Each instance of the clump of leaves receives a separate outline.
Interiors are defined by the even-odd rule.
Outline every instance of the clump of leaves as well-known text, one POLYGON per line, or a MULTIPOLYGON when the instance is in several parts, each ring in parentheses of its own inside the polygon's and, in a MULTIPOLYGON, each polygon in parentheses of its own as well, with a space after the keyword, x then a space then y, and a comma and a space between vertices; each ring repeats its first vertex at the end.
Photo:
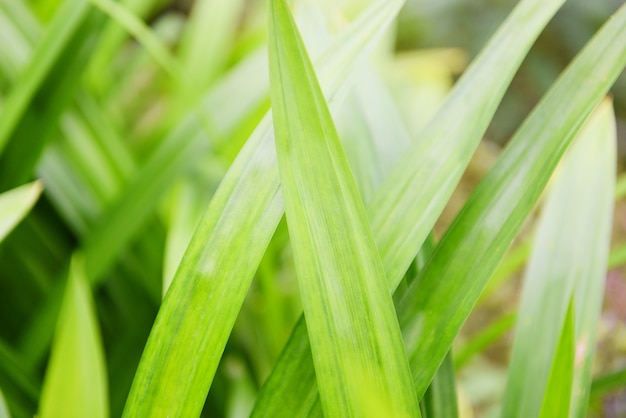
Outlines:
MULTIPOLYGON (((449 91, 451 76, 444 55, 400 61, 393 58, 391 27, 404 1, 353 1, 348 5, 278 0, 263 3, 198 1, 187 18, 168 12, 148 27, 143 19, 159 8, 158 1, 73 0, 63 4, 45 24, 45 6, 35 10, 17 0, 4 0, 0 9, 0 32, 11 41, 0 47, 0 162, 0 187, 7 191, 0 195, 0 239, 27 213, 44 184, 44 198, 0 246, 1 280, 4 320, 0 326, 0 411, 13 416, 261 416, 363 416, 452 417, 473 415, 458 399, 453 344, 486 287, 509 247, 552 177, 526 274, 505 392, 491 412, 503 416, 585 416, 592 379, 592 365, 604 278, 608 264, 615 177, 615 122, 607 93, 626 65, 626 5, 618 9, 556 81, 520 127, 439 240, 432 231, 466 169, 514 75, 534 42, 565 0, 521 0, 449 91), (438 78, 401 76, 408 67, 432 65, 438 78)), ((509 318, 498 330, 465 344, 463 363, 513 323, 509 318)))

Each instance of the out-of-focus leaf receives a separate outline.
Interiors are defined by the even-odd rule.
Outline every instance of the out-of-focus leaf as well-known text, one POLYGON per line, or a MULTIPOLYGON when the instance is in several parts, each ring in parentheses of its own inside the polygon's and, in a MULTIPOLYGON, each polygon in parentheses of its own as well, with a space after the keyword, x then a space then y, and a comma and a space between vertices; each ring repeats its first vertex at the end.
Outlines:
POLYGON ((84 245, 87 273, 90 280, 96 282, 101 279, 101 275, 109 268, 119 253, 130 241, 174 182, 213 145, 218 147, 224 143, 224 138, 235 129, 242 117, 252 111, 266 93, 266 86, 259 86, 250 82, 263 70, 261 53, 255 53, 215 86, 200 105, 201 111, 193 111, 178 124, 164 139, 127 186, 109 206, 100 218, 89 235, 85 239, 84 245), (245 89, 247 100, 239 100, 232 93, 240 88, 245 89))
POLYGON ((326 413, 331 416, 419 416, 417 401, 410 385, 411 378, 383 268, 375 247, 362 201, 311 63, 294 21, 284 0, 270 2, 269 53, 272 106, 278 163, 287 219, 322 402, 326 413))
MULTIPOLYGON (((105 27, 103 31, 102 37, 91 57, 87 71, 87 77, 92 87, 93 87, 103 94, 110 85, 111 79, 111 73, 108 68, 122 44, 127 36, 126 29, 119 25, 117 21, 111 19, 105 27)), ((120 6, 135 16, 142 18, 146 17, 150 11, 154 9, 163 0, 124 0, 119 2, 120 6)))
POLYGON ((342 113, 337 122, 337 127, 340 133, 349 160, 362 197, 365 202, 369 201, 380 184, 409 145, 410 139, 409 135, 390 94, 382 79, 370 65, 363 65, 354 85, 354 89, 349 96, 347 105, 342 107, 342 113))
POLYGON ((226 65, 228 56, 232 47, 242 10, 246 7, 246 2, 242 0, 221 1, 217 0, 200 0, 195 3, 181 41, 180 57, 181 63, 181 88, 182 100, 187 103, 194 103, 196 98, 209 87, 226 65), (210 39, 220 41, 206 42, 210 39))
POLYGON ((159 40, 143 22, 129 10, 119 3, 108 0, 88 0, 94 5, 107 14, 136 38, 167 73, 177 81, 180 77, 180 70, 178 62, 172 56, 159 40))
POLYGON ((42 186, 41 182, 37 181, 0 194, 0 242, 12 230, 29 211, 34 205, 42 191, 42 186))
MULTIPOLYGON (((198 415, 201 409, 234 322, 254 274, 283 212, 282 200, 278 192, 279 182, 270 117, 262 121, 230 167, 198 227, 161 307, 146 347, 126 405, 125 416, 182 415, 198 415), (210 311, 220 315, 205 315, 210 311), (238 254, 247 254, 242 259, 238 254)), ((356 58, 367 51, 402 5, 401 0, 379 2, 366 12, 328 49, 321 61, 320 78, 327 94, 331 96, 344 85, 356 58)))
POLYGON ((490 344, 501 337, 514 326, 517 315, 514 313, 510 313, 499 318, 489 325, 477 335, 472 337, 468 342, 461 346, 454 358, 456 368, 459 369, 466 365, 467 362, 475 355, 481 352, 490 344))
POLYGON ((42 393, 39 416, 43 418, 58 417, 66 418, 99 417, 106 418, 108 414, 108 386, 102 346, 89 286, 84 274, 84 267, 79 256, 75 256, 72 261, 67 285, 59 317, 50 360, 47 370, 42 393))
MULTIPOLYGON (((573 323, 584 319, 586 326, 575 336, 578 353, 578 389, 585 408, 590 382, 590 370, 586 370, 589 352, 593 353, 596 326, 600 309, 610 239, 615 169, 615 136, 611 118, 611 105, 607 99, 588 121, 565 159, 538 226, 538 230, 525 281, 516 329, 507 387, 502 413, 503 418, 537 416, 545 399, 550 370, 547 365, 560 361, 555 354, 560 337, 569 338, 565 323, 569 304, 575 294, 573 323), (582 378, 580 371, 588 375, 582 378)), ((561 347, 564 354, 569 347, 561 347)), ((564 381, 560 385, 571 384, 564 381)))
POLYGON ((575 334, 574 313, 572 304, 570 302, 567 312, 561 331, 553 361, 542 402, 539 417, 544 418, 564 417, 569 415, 572 390, 572 385, 574 374, 575 349, 574 345, 575 341, 575 334))
POLYGON ((596 378, 593 381, 591 386, 590 395, 593 398, 600 397, 609 392, 626 386, 626 369, 622 369, 620 370, 614 371, 596 378))
MULTIPOLYGON (((590 188, 595 188, 595 194, 591 195, 596 204, 594 223, 596 227, 591 233, 587 244, 588 270, 580 277, 575 289, 574 299, 575 315, 575 356, 570 417, 582 418, 586 416, 592 377, 592 366, 595 352, 597 328, 601 315, 610 245, 613 204, 612 192, 615 186, 617 142, 616 123, 611 100, 605 99, 584 133, 584 141, 589 143, 585 158, 581 164, 581 170, 598 176, 596 181, 590 188)), ((591 177, 586 177, 585 181, 592 182, 591 177)))
POLYGON ((560 158, 588 116, 601 100, 626 64, 626 6, 623 6, 600 30, 557 81, 517 132, 494 166, 475 190, 440 242, 433 256, 398 307, 398 313, 412 367, 417 393, 423 393, 449 348, 513 237, 532 208, 560 158))
POLYGON ((436 374, 426 392, 422 401, 425 407, 424 418, 457 418, 459 413, 457 398, 456 386, 455 369, 452 354, 449 352, 440 366, 436 374))
POLYGON ((71 1, 63 4, 45 35, 37 45, 28 64, 20 73, 9 95, 8 101, 15 99, 6 113, 10 121, 0 127, 0 131, 8 126, 6 146, 0 158, 0 190, 11 188, 30 180, 48 141, 56 131, 58 118, 70 104, 79 85, 83 69, 96 40, 105 16, 90 7, 71 1), (65 34, 66 28, 62 25, 75 25, 69 34, 65 34), (87 8, 82 16, 73 16, 82 8, 87 8), (31 69, 40 64, 47 68, 42 74, 41 68, 31 69), (57 34, 61 37, 49 40, 57 34), (42 48, 51 48, 43 53, 42 48), (69 19, 59 23, 64 18, 69 19), (71 10, 65 9, 69 5, 71 10))
POLYGON ((6 404, 2 391, 0 389, 0 418, 10 418, 10 415, 9 410, 6 404))
POLYGON ((85 19, 89 8, 88 0, 73 0, 64 3, 51 23, 43 39, 34 54, 27 68, 21 75, 17 83, 13 88, 11 93, 3 104, 3 110, 0 116, 0 154, 1 154, 18 124, 23 117, 31 100, 58 58, 62 55, 64 49, 85 19))
POLYGON ((0 341, 0 386, 6 399, 10 399, 9 408, 14 409, 18 406, 34 412, 40 396, 41 390, 41 384, 25 366, 16 351, 2 341, 0 341))

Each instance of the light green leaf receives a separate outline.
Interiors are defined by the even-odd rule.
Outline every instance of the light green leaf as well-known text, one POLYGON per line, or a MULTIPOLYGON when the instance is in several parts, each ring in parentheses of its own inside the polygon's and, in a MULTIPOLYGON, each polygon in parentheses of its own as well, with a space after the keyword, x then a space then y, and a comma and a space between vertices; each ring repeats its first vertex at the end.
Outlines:
MULTIPOLYGON (((160 416, 168 413, 173 416, 197 416, 200 412, 227 340, 251 281, 274 231, 283 214, 282 198, 278 192, 279 182, 271 123, 268 116, 260 124, 240 152, 223 179, 193 237, 162 305, 149 338, 124 411, 124 416, 160 416)), ((320 78, 329 96, 333 96, 345 82, 355 60, 369 48, 402 5, 401 0, 379 2, 361 16, 328 50, 321 60, 320 78)))
POLYGON ((589 114, 600 101, 626 64, 626 6, 623 6, 602 28, 562 75, 519 129, 494 166, 476 189, 440 242, 434 254, 398 308, 398 313, 411 363, 417 392, 423 393, 449 348, 513 237, 532 208, 557 163, 589 114))
POLYGON ((42 394, 39 415, 43 418, 60 417, 58 418, 108 417, 108 387, 104 357, 97 321, 89 287, 84 274, 84 267, 80 256, 75 256, 72 261, 70 271, 52 348, 51 356, 46 373, 42 394))
POLYGON ((347 105, 343 106, 340 115, 337 119, 337 128, 341 137, 363 200, 368 202, 385 177, 397 162, 409 145, 410 137, 399 114, 398 110, 383 80, 370 65, 362 65, 359 73, 356 78, 354 88, 349 96, 347 105))
MULTIPOLYGON (((572 304, 570 302, 562 327, 552 365, 544 394, 539 416, 541 418, 546 418, 565 417, 569 415, 572 390, 572 383, 574 375, 575 347, 575 335, 574 312, 572 304)), ((528 373, 533 373, 529 369, 528 373)))
POLYGON ((0 418, 10 418, 10 414, 3 395, 1 389, 0 391, 0 418))
MULTIPOLYGON (((90 60, 86 73, 89 83, 101 92, 105 92, 105 87, 110 87, 111 77, 110 72, 102 69, 107 69, 127 37, 127 33, 125 29, 118 24, 115 20, 110 20, 105 27, 101 38, 90 60)), ((162 0, 124 0, 119 2, 120 6, 139 18, 144 18, 162 2, 162 0)))
POLYGON ((9 106, 0 118, 7 117, 6 123, 0 127, 0 148, 5 147, 0 158, 0 189, 4 190, 23 183, 32 178, 35 167, 50 137, 56 133, 58 118, 70 103, 79 84, 83 67, 90 53, 104 19, 103 15, 82 2, 70 1, 60 7, 51 25, 33 52, 31 60, 20 73, 10 92, 7 102, 9 106), (6 139, 7 143, 1 144, 6 139), (1 130, 7 128, 6 132, 1 130))
POLYGON ((391 297, 387 289, 385 275, 369 227, 366 213, 316 76, 292 17, 284 0, 270 2, 269 49, 271 93, 278 163, 288 225, 322 402, 327 416, 419 416, 416 398, 410 387, 411 378, 391 297))
POLYGON ((21 220, 30 210, 37 200, 43 188, 42 183, 37 181, 0 194, 0 241, 2 241, 6 236, 21 220))
POLYGON ((166 48, 145 24, 136 16, 122 4, 109 0, 88 0, 95 6, 108 15, 116 22, 134 36, 156 61, 167 73, 170 76, 177 80, 180 80, 180 68, 178 63, 166 48))
POLYGON ((242 0, 221 1, 217 0, 199 0, 195 2, 181 40, 180 57, 182 67, 181 92, 183 102, 194 103, 196 98, 209 87, 216 78, 225 68, 228 56, 232 47, 243 9, 246 7, 246 2, 242 0), (206 42, 211 39, 220 41, 218 42, 206 42))
MULTIPOLYGON (((383 263, 391 292, 395 289, 429 233, 447 201, 496 109, 497 105, 513 75, 534 40, 563 1, 559 0, 539 6, 535 0, 521 2, 461 79, 431 123, 423 130, 420 138, 413 143, 381 186, 367 208, 373 231, 383 263)), ((317 389, 313 375, 310 351, 306 342, 298 340, 294 335, 305 336, 304 330, 295 330, 273 372, 262 389, 252 416, 266 417, 319 415, 322 411, 308 411, 305 405, 316 408, 320 405, 314 401, 317 389), (288 397, 297 407, 297 415, 283 405, 288 397)), ((304 326, 304 321, 299 321, 297 327, 304 326)), ((430 380, 421 388, 422 394, 430 380)), ((434 372, 440 364, 433 364, 434 372)))
POLYGON ((97 282, 114 261, 116 257, 144 224, 144 220, 155 210, 160 200, 176 180, 213 146, 220 146, 224 140, 261 101, 266 93, 266 87, 250 81, 255 79, 255 75, 263 74, 262 54, 254 53, 224 78, 208 93, 198 111, 192 111, 166 136, 142 167, 101 216, 91 232, 85 239, 84 246, 87 274, 91 281, 97 282), (240 100, 232 93, 237 90, 238 86, 246 89, 246 100, 240 100))
POLYGON ((602 309, 602 303, 604 294, 613 215, 613 203, 612 192, 615 186, 617 132, 611 99, 604 99, 582 135, 581 141, 587 143, 587 151, 579 151, 586 154, 585 159, 581 161, 579 170, 588 174, 584 181, 592 184, 587 186, 594 189, 595 193, 589 192, 591 202, 585 202, 585 206, 590 203, 595 203, 592 217, 587 213, 584 219, 594 219, 595 228, 589 232, 586 255, 587 263, 583 274, 576 285, 574 299, 576 328, 575 333, 575 358, 570 417, 582 418, 586 416, 592 376, 592 368, 596 344, 596 335, 602 309))
POLYGON ((394 289, 433 226, 449 199, 481 139, 507 87, 533 42, 565 0, 544 1, 526 0, 519 3, 485 46, 483 51, 467 69, 439 110, 419 135, 383 183, 368 208, 373 231, 391 284, 390 288, 394 289))
MULTIPOLYGON (((578 302, 585 305, 586 329, 576 338, 581 362, 594 350, 595 330, 599 314, 610 239, 615 169, 615 136, 611 134, 611 104, 606 100, 587 123, 569 152, 558 175, 540 221, 534 247, 525 277, 525 281, 516 329, 507 387, 502 413, 503 417, 529 417, 538 416, 546 390, 550 371, 549 365, 557 361, 555 354, 569 305, 575 293, 575 323, 580 316, 578 302)), ((590 384, 588 375, 579 384, 578 390, 586 404, 586 393, 590 384)))

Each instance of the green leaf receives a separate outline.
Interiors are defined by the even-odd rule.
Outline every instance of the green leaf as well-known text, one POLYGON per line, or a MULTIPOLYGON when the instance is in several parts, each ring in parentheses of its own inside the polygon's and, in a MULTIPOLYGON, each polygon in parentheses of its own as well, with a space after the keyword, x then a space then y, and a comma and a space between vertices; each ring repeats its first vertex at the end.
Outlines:
MULTIPOLYGON (((92 86, 101 92, 105 92, 105 87, 110 87, 111 78, 110 63, 114 61, 115 55, 119 50, 122 43, 126 40, 127 36, 126 30, 122 27, 114 20, 110 20, 105 27, 101 38, 90 60, 86 73, 88 80, 92 86)), ((144 18, 162 2, 161 0, 124 0, 119 2, 121 7, 129 11, 132 15, 144 18)))
POLYGON ((0 194, 0 241, 2 241, 11 230, 23 219, 33 206, 41 193, 43 187, 41 182, 37 181, 32 183, 22 186, 0 194))
MULTIPOLYGON (((521 2, 461 79, 431 123, 423 130, 419 139, 412 144, 383 183, 367 207, 375 239, 379 249, 391 292, 395 289, 438 218, 495 111, 498 103, 513 75, 534 40, 562 2, 558 0, 539 6, 535 0, 521 2)), ((305 409, 304 404, 316 408, 320 405, 314 401, 316 389, 312 370, 311 355, 307 343, 291 337, 271 376, 264 384, 252 416, 278 417, 285 416, 319 415, 321 411, 312 412, 305 409), (283 407, 287 398, 297 406, 299 413, 294 415, 291 409, 283 407)), ((294 335, 306 336, 306 331, 295 330, 294 335)), ((304 321, 299 321, 297 327, 304 326, 304 321)), ((435 363, 433 373, 439 365, 435 363)), ((430 378, 421 391, 425 390, 430 378)))
MULTIPOLYGON (((565 319, 563 322, 561 331, 545 391, 543 395, 543 400, 539 415, 540 418, 545 418, 564 417, 569 415, 574 373, 575 349, 574 345, 575 341, 575 324, 574 311, 572 301, 569 305, 565 319)), ((529 369, 528 373, 533 373, 529 369)))
MULTIPOLYGON (((559 360, 555 354, 569 305, 575 293, 575 323, 584 318, 586 327, 576 337, 580 360, 586 363, 589 352, 593 353, 596 326, 599 314, 610 239, 615 169, 615 134, 611 135, 611 105, 606 100, 588 121, 564 161, 539 223, 535 243, 526 274, 516 330, 505 398, 502 413, 503 417, 530 417, 539 415, 550 371, 547 366, 559 360), (584 311, 579 311, 578 302, 584 306, 584 311)), ((586 376, 577 389, 586 404, 590 370, 585 370, 586 376)), ((584 369, 591 365, 581 365, 584 369)))
POLYGON ((596 398, 604 396, 607 393, 622 388, 626 386, 626 368, 623 368, 598 377, 593 380, 590 391, 590 398, 596 398))
POLYGON ((21 75, 17 83, 13 88, 3 105, 3 110, 0 114, 0 156, 11 136, 28 108, 30 102, 63 51, 87 16, 89 5, 86 0, 73 0, 64 3, 51 23, 46 34, 36 50, 28 66, 21 75))
POLYGON ((526 0, 519 3, 484 47, 483 51, 467 69, 437 113, 419 135, 383 183, 368 208, 373 231, 391 284, 390 288, 394 289, 433 226, 449 199, 481 139, 507 87, 533 42, 565 0, 546 1, 526 0))
POLYGON ((9 410, 6 404, 2 391, 0 389, 0 418, 10 418, 10 415, 9 410))
MULTIPOLYGON (((592 377, 592 368, 596 344, 596 335, 602 309, 602 305, 605 288, 605 282, 612 229, 613 211, 613 199, 612 192, 615 187, 617 132, 611 99, 604 99, 582 135, 581 141, 587 143, 587 151, 579 151, 586 154, 584 160, 580 162, 579 171, 587 173, 583 183, 577 183, 577 188, 584 184, 595 192, 588 191, 588 198, 596 205, 584 215, 585 220, 594 219, 594 229, 588 231, 585 256, 587 263, 576 285, 574 299, 576 328, 574 341, 576 352, 570 417, 582 418, 586 416, 592 377)), ((591 202, 585 202, 585 206, 591 202)))
POLYGON ((418 416, 419 412, 415 396, 410 387, 411 378, 392 302, 362 202, 316 76, 292 17, 284 0, 270 2, 269 49, 271 92, 277 155, 286 215, 322 402, 326 414, 332 416, 418 416))
POLYGON ((0 382, 5 398, 10 400, 10 409, 14 409, 18 406, 30 411, 34 412, 40 396, 41 390, 41 384, 25 366, 21 357, 16 350, 13 349, 2 341, 0 341, 0 382))
POLYGON ((434 254, 398 308, 398 313, 411 363, 417 392, 423 393, 505 251, 534 204, 559 160, 587 117, 606 93, 626 64, 626 6, 623 6, 602 28, 562 75, 519 129, 494 166, 475 190, 440 242, 434 254))
POLYGON ((89 287, 84 274, 84 267, 80 256, 75 256, 72 261, 67 285, 59 317, 50 360, 47 369, 42 393, 39 416, 43 418, 58 417, 68 418, 91 417, 108 417, 108 387, 104 357, 97 321, 89 287))
POLYGON ((155 210, 160 200, 187 168, 197 162, 199 158, 206 154, 211 145, 219 146, 236 128, 241 121, 264 98, 266 87, 249 82, 262 71, 260 55, 254 54, 237 67, 226 77, 206 96, 199 111, 193 110, 166 136, 142 167, 100 217, 97 223, 85 239, 84 245, 87 273, 90 280, 97 283, 115 260, 116 256, 126 247, 151 213, 155 210), (238 100, 232 91, 237 91, 237 85, 246 89, 247 100, 238 100), (202 127, 210 127, 208 134, 202 127))
MULTIPOLYGON (((274 231, 283 214, 282 198, 278 192, 279 183, 270 117, 261 122, 234 161, 217 190, 187 249, 180 266, 160 309, 140 363, 123 416, 160 416, 167 413, 173 416, 197 416, 200 412, 227 340, 251 281, 274 231)), ((329 96, 334 96, 350 72, 355 58, 367 51, 372 41, 376 39, 402 5, 402 1, 379 2, 361 16, 327 51, 321 60, 320 78, 329 96)))
POLYGON ((337 128, 341 137, 356 181, 363 200, 367 203, 388 173, 397 162, 402 154, 409 147, 410 137, 400 116, 396 105, 381 76, 377 74, 372 65, 361 65, 360 71, 357 75, 353 90, 349 96, 347 105, 342 107, 341 114, 337 119, 337 128))
POLYGON ((162 68, 166 71, 168 75, 177 80, 180 80, 180 71, 179 64, 166 48, 145 24, 129 10, 119 3, 108 0, 89 0, 93 5, 97 7, 112 18, 116 22, 134 36, 162 68))
POLYGON ((454 361, 450 351, 444 359, 424 396, 423 402, 425 405, 425 411, 424 416, 427 418, 457 418, 459 414, 456 389, 456 383, 454 361))
POLYGON ((242 11, 246 5, 244 0, 219 1, 209 0, 200 0, 195 3, 181 40, 180 58, 182 67, 181 92, 183 102, 193 103, 196 97, 208 87, 224 69, 235 37, 242 11), (207 39, 218 39, 221 41, 207 43, 207 39))
POLYGON ((455 367, 459 369, 465 366, 470 359, 475 355, 484 351, 484 349, 492 343, 500 338, 513 327, 517 318, 516 313, 509 313, 499 318, 484 328, 478 335, 474 336, 466 343, 462 345, 455 356, 455 367))

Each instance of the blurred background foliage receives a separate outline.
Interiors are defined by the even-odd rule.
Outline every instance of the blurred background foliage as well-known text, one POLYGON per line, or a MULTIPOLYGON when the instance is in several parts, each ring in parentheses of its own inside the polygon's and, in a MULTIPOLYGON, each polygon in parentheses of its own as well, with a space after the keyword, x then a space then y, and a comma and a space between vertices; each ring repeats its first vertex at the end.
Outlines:
MULTIPOLYGON (((604 22, 624 2, 620 0, 568 0, 539 38, 527 57, 504 99, 488 133, 489 138, 499 144, 505 143, 519 124, 565 67, 604 22)), ((398 49, 457 47, 474 56, 517 2, 509 0, 448 0, 436 2, 421 0, 409 0, 400 16, 397 43, 398 49)), ((617 116, 620 121, 618 132, 621 157, 626 151, 624 120, 626 116, 626 76, 622 75, 613 88, 617 116)))
MULTIPOLYGON (((107 358, 112 416, 119 416, 165 287, 170 281, 197 222, 231 162, 270 104, 267 95, 257 86, 267 82, 265 55, 255 53, 266 39, 265 0, 240 0, 235 14, 222 16, 223 27, 211 27, 211 9, 189 0, 127 0, 125 5, 148 24, 166 48, 159 61, 117 24, 93 18, 98 41, 87 46, 80 81, 60 100, 50 104, 52 124, 35 173, 44 181, 44 194, 31 213, 0 246, 0 386, 9 405, 25 417, 36 410, 63 282, 73 251, 79 247, 97 254, 111 246, 108 265, 95 267, 94 297, 107 358), (208 40, 214 28, 220 35, 219 42, 210 44, 199 66, 195 64, 194 37, 189 31, 205 31, 208 40), (141 198, 154 204, 144 213, 135 207, 120 207, 117 198, 124 193, 144 194, 141 198), (214 147, 209 151, 203 148, 178 149, 177 136, 206 138, 210 133, 214 147), (156 190, 130 180, 148 165, 157 178, 156 190), (115 206, 137 215, 118 222, 111 233, 97 229, 115 217, 115 206), (176 153, 186 153, 175 168, 158 164, 176 153), (93 243, 94 231, 99 234, 101 247, 93 243), (201 155, 190 165, 188 154, 201 155), (217 116, 203 119, 204 111, 217 116), (170 148, 162 146, 172 137, 170 148)), ((513 8, 514 0, 408 0, 394 31, 388 35, 378 53, 389 56, 391 63, 380 69, 409 132, 414 135, 428 119, 460 73, 513 8)), ((301 311, 285 224, 282 220, 263 259, 235 327, 205 407, 204 416, 245 416, 301 311)), ((439 236, 517 127, 555 79, 603 22, 622 4, 622 0, 569 0, 537 41, 514 80, 468 170, 435 229, 439 236)), ((467 416, 484 416, 500 398, 504 387, 514 313, 520 289, 519 277, 534 224, 531 217, 501 269, 502 284, 487 293, 467 323, 455 349, 465 356, 458 362, 461 403, 467 416), (475 350, 468 349, 467 341, 484 342, 475 350)), ((14 34, 0 20, 0 36, 8 40, 0 55, 0 107, 62 0, 0 0, 0 6, 18 12, 23 26, 14 34)), ((608 276, 605 308, 600 327, 596 375, 626 368, 626 270, 616 261, 608 276)), ((592 416, 626 417, 626 388, 592 397, 592 416)), ((353 0, 325 0, 318 3, 327 9, 332 29, 338 31, 369 2, 353 0)), ((624 73, 613 88, 618 124, 620 163, 626 156, 626 77, 624 73)), ((614 248, 626 242, 626 204, 618 200, 615 213, 614 248)), ((338 121, 340 132, 358 136, 353 124, 338 121)), ((54 90, 50 83, 43 92, 54 90)))

